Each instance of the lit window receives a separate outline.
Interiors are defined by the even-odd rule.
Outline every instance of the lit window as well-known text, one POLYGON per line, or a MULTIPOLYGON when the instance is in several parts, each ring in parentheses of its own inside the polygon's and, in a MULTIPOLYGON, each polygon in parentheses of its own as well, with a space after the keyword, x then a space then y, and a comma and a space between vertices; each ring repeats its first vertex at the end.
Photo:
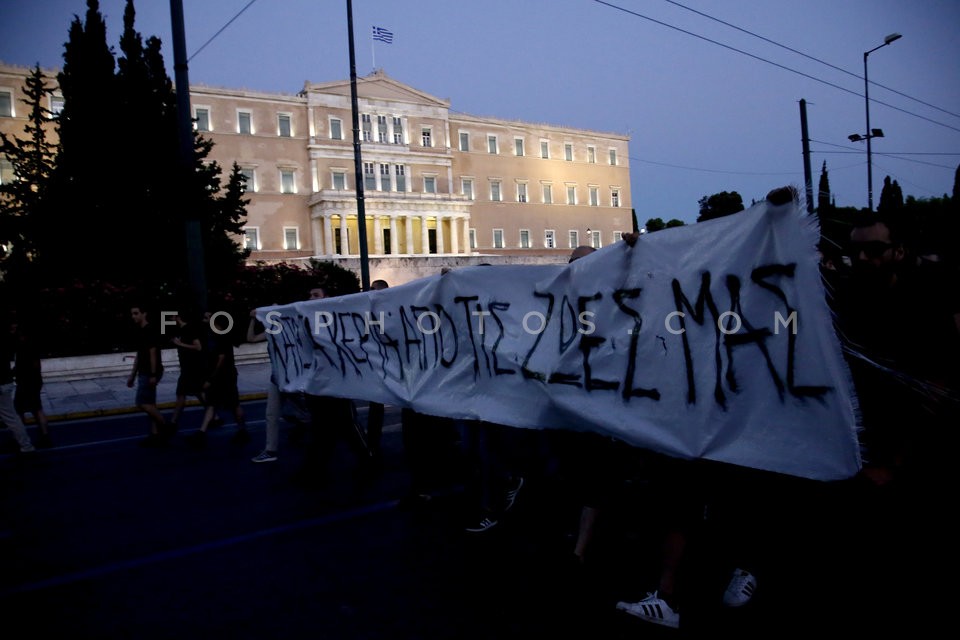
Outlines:
POLYGON ((293 170, 281 170, 281 193, 291 194, 296 192, 295 178, 295 174, 293 170))
POLYGON ((336 140, 343 140, 342 122, 339 118, 330 118, 330 138, 336 140))
POLYGON ((491 181, 490 188, 490 197, 491 201, 498 202, 502 200, 501 189, 501 181, 491 181))
POLYGON ((14 114, 13 109, 13 102, 12 93, 8 91, 0 91, 0 117, 13 117, 14 114))
POLYGON ((459 132, 459 150, 465 152, 469 151, 470 144, 469 143, 470 138, 469 133, 465 132, 459 132))
POLYGON ((518 202, 522 203, 526 203, 528 201, 527 190, 527 183, 517 183, 517 198, 518 202))
POLYGON ((50 108, 51 116, 54 117, 59 116, 62 111, 64 107, 64 100, 63 96, 57 95, 52 95, 50 98, 50 108))
POLYGON ((423 127, 421 133, 422 147, 432 147, 432 129, 427 127, 423 127))
POLYGON ((544 247, 550 249, 556 248, 555 239, 555 230, 545 230, 544 241, 544 247))
POLYGON ((299 250, 298 229, 294 227, 295 228, 284 228, 284 250, 299 250))
POLYGON ((242 112, 238 112, 238 132, 241 134, 252 134, 252 116, 250 112, 240 111, 242 112))
POLYGON ((488 153, 493 154, 498 154, 498 140, 496 135, 488 135, 488 153))
POLYGON ((542 184, 542 200, 544 204, 553 204, 552 193, 552 184, 542 184))
POLYGON ((497 248, 500 249, 504 248, 503 233, 503 229, 493 229, 493 248, 497 248))
POLYGON ((254 227, 249 227, 244 230, 245 236, 245 240, 244 245, 245 249, 254 250, 260 250, 259 237, 259 229, 254 227))
POLYGON ((5 157, 0 156, 0 185, 8 184, 14 181, 13 164, 5 157))
POLYGON ((210 118, 209 109, 205 108, 197 108, 195 112, 196 122, 196 130, 204 132, 210 131, 210 118))
POLYGON ((239 173, 244 177, 245 181, 243 188, 245 192, 256 192, 255 170, 252 168, 241 168, 239 173))
POLYGON ((618 189, 612 189, 611 192, 611 207, 620 207, 620 195, 618 189))
POLYGON ((520 248, 530 248, 530 231, 526 229, 520 229, 520 248))
POLYGON ((281 137, 291 137, 292 133, 291 124, 291 116, 288 114, 278 114, 278 135, 281 137))

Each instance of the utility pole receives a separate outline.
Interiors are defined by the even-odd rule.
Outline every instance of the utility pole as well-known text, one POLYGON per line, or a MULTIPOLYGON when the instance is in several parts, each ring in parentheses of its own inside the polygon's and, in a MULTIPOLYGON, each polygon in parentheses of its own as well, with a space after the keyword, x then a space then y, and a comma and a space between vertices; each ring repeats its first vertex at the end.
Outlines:
POLYGON ((352 0, 347 0, 347 12, 351 92, 352 118, 357 208, 358 239, 360 251, 361 279, 361 286, 363 291, 368 291, 370 285, 366 227, 364 190, 359 121, 356 70, 352 8, 352 0))
MULTIPOLYGON (((190 177, 194 170, 194 141, 190 102, 190 97, 182 0, 170 0, 171 19, 174 53, 175 87, 178 124, 180 175, 179 186, 185 196, 189 187, 190 177)), ((205 262, 199 215, 195 211, 189 210, 184 213, 184 226, 187 255, 188 279, 194 304, 197 312, 201 313, 207 309, 207 290, 205 272, 205 262)))
POLYGON ((806 108, 806 102, 804 98, 799 101, 800 107, 801 127, 805 182, 805 188, 808 214, 814 215, 812 177, 810 158, 809 139, 806 108))

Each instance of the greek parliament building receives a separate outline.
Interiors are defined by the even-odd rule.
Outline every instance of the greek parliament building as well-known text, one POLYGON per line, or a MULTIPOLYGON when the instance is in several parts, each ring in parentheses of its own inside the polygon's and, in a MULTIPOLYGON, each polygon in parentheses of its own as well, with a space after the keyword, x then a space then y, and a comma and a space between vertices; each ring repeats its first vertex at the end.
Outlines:
MULTIPOLYGON (((584 243, 599 248, 618 240, 620 232, 633 230, 627 135, 468 115, 452 110, 448 100, 437 98, 398 81, 379 70, 357 81, 366 235, 371 278, 385 278, 396 284, 452 266, 483 262, 564 263, 571 249, 584 243)), ((196 128, 215 143, 210 158, 228 170, 235 160, 246 174, 248 195, 246 239, 251 261, 305 261, 311 258, 336 261, 359 271, 359 242, 350 81, 307 83, 299 93, 290 95, 192 85, 191 104, 196 128)), ((0 130, 22 136, 26 117, 22 88, 29 69, 0 65, 0 130)), ((54 90, 49 107, 56 112, 62 102, 54 90)), ((8 162, 2 179, 10 179, 8 162)))

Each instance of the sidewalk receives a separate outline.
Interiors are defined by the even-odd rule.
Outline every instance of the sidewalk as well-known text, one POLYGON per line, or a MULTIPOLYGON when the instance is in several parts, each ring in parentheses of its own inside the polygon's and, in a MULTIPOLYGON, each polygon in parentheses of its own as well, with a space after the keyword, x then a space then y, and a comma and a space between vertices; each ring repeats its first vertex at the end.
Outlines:
MULTIPOLYGON (((41 400, 50 421, 84 418, 135 412, 135 389, 126 387, 127 374, 110 373, 104 376, 79 379, 63 379, 45 380, 41 400)), ((239 392, 242 400, 264 398, 270 375, 270 364, 266 361, 251 361, 237 363, 239 392)), ((171 366, 166 369, 157 391, 158 406, 162 409, 172 408, 175 398, 175 392, 179 371, 177 367, 171 366)), ((196 405, 196 399, 191 398, 187 406, 196 405)))

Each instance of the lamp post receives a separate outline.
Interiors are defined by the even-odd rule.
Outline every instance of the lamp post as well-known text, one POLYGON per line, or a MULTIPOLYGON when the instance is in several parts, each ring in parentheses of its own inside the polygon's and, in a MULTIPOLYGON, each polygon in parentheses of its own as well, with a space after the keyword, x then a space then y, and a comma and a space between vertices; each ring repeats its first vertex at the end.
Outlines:
POLYGON ((866 135, 862 136, 855 134, 848 137, 852 141, 866 140, 867 150, 868 203, 868 208, 872 213, 873 209, 872 168, 872 155, 871 140, 875 137, 883 137, 883 130, 870 128, 869 90, 868 73, 868 57, 870 53, 890 44, 903 36, 898 33, 893 33, 886 36, 883 43, 872 49, 863 53, 864 69, 865 95, 866 129, 866 135))

